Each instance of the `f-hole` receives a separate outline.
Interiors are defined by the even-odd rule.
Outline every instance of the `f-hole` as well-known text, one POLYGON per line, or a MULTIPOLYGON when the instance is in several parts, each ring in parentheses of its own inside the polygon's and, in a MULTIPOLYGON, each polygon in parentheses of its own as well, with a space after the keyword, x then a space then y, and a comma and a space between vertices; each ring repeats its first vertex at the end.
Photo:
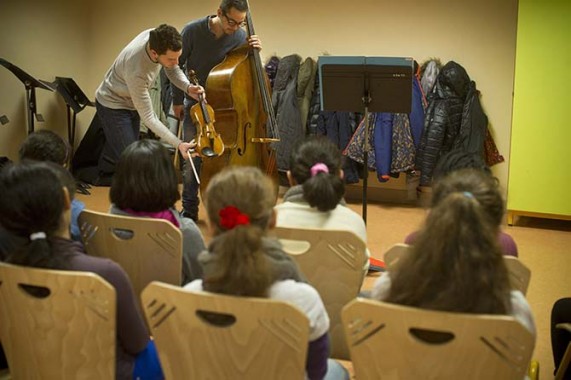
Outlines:
POLYGON ((247 130, 252 127, 251 123, 249 122, 244 125, 243 135, 242 133, 242 142, 241 146, 243 147, 238 147, 237 151, 238 155, 242 156, 246 154, 247 146, 247 137, 248 135, 247 130))

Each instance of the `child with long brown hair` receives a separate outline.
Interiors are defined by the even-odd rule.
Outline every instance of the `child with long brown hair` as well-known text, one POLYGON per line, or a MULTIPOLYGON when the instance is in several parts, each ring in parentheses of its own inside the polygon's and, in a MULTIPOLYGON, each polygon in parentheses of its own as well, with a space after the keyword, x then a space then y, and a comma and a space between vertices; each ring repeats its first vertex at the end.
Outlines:
POLYGON ((265 297, 290 303, 298 307, 310 320, 310 338, 306 368, 308 379, 339 379, 348 378, 344 369, 335 361, 328 361, 329 347, 328 331, 329 327, 329 320, 320 296, 314 288, 307 284, 286 277, 275 259, 277 252, 269 253, 268 250, 279 250, 266 235, 269 229, 275 225, 275 213, 273 209, 275 198, 274 184, 258 168, 234 166, 224 170, 211 179, 206 192, 205 201, 210 229, 215 237, 207 250, 198 259, 203 264, 204 274, 203 279, 194 281, 184 288, 191 291, 205 291, 230 295, 252 297, 265 297))
POLYGON ((535 328, 530 308, 523 294, 510 288, 508 273, 497 238, 501 219, 492 217, 480 200, 486 199, 503 209, 503 200, 495 179, 480 170, 464 169, 453 172, 439 181, 434 188, 432 207, 423 227, 419 232, 414 245, 408 255, 402 258, 393 272, 387 273, 377 280, 371 297, 388 302, 427 309, 455 312, 485 314, 512 315, 534 333, 535 328))
MULTIPOLYGON (((462 150, 454 150, 441 156, 433 172, 433 183, 437 183, 438 181, 454 171, 464 169, 476 169, 489 176, 494 178, 494 183, 488 182, 491 191, 494 187, 499 187, 499 181, 493 177, 490 169, 479 155, 462 150)), ((494 192, 476 192, 474 195, 480 204, 493 220, 493 222, 500 225, 504 217, 505 210, 502 197, 488 196, 488 194, 494 192)), ((499 228, 497 239, 503 254, 518 257, 518 252, 517 245, 512 237, 499 228)), ((413 245, 416 239, 417 231, 408 235, 405 239, 406 244, 413 245)), ((436 206, 435 200, 439 200, 440 198, 432 200, 432 207, 436 206)))

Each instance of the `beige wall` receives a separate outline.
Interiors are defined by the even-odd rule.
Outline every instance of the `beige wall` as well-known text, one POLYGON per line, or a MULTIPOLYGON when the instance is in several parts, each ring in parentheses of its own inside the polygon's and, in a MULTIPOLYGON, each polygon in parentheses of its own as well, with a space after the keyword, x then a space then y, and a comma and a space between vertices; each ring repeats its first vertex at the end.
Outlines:
MULTIPOLYGON (((35 77, 52 82, 56 76, 72 77, 82 86, 86 82, 89 51, 86 47, 87 37, 89 33, 87 7, 83 1, 57 0, 5 0, 0 3, 0 56, 35 77)), ((10 120, 9 124, 0 127, 0 155, 16 159, 19 145, 26 135, 27 126, 25 89, 23 84, 9 71, 0 65, 0 115, 6 115, 10 120)), ((36 89, 38 111, 45 119, 45 123, 35 122, 36 129, 50 129, 67 138, 67 134, 65 104, 60 96, 49 91, 36 89)), ((82 126, 90 121, 87 111, 80 114, 78 124, 82 126)))
MULTIPOLYGON (((454 2, 449 0, 360 0, 356 1, 252 0, 251 4, 256 30, 263 40, 265 56, 297 54, 316 58, 324 52, 334 55, 410 56, 421 62, 430 57, 438 57, 444 62, 453 59, 464 66, 483 94, 482 101, 489 118, 501 153, 509 159, 517 16, 517 0, 467 0, 454 2)), ((218 0, 195 2, 172 0, 167 3, 147 0, 103 0, 88 3, 75 0, 44 1, 40 0, 8 0, 8 15, 0 25, 0 55, 46 80, 56 75, 73 77, 91 98, 107 69, 123 46, 141 30, 166 22, 180 29, 190 20, 216 11, 218 0)), ((0 129, 0 154, 13 156, 17 143, 24 137, 25 123, 23 103, 24 88, 5 70, 0 70, 0 114, 7 114, 13 121, 0 129)), ((44 127, 65 128, 65 109, 53 94, 41 94, 38 104, 47 121, 44 127)), ((505 188, 507 182, 507 164, 496 165, 494 169, 505 188)), ((83 132, 91 118, 90 110, 80 114, 80 127, 83 132)))

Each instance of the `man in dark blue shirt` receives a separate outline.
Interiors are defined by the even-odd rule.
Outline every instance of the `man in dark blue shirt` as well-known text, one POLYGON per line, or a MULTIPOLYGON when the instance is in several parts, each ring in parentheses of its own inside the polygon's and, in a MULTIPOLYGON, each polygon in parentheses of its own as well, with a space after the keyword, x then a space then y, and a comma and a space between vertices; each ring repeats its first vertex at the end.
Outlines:
MULTIPOLYGON (((261 49, 261 43, 258 37, 253 34, 249 39, 244 29, 248 6, 246 0, 223 0, 215 15, 210 15, 190 22, 182 29, 182 53, 179 59, 179 65, 185 73, 192 69, 196 74, 200 85, 204 86, 211 69, 221 62, 230 51, 248 42, 251 47, 261 49)), ((184 167, 182 202, 183 208, 181 215, 197 221, 199 204, 198 195, 199 186, 193 174, 188 168, 189 163, 185 161, 184 167)), ((191 141, 196 135, 196 129, 191 120, 189 110, 197 102, 173 86, 173 110, 176 116, 183 121, 183 141, 191 141)), ((193 161, 198 173, 200 172, 201 157, 194 157, 193 161)))

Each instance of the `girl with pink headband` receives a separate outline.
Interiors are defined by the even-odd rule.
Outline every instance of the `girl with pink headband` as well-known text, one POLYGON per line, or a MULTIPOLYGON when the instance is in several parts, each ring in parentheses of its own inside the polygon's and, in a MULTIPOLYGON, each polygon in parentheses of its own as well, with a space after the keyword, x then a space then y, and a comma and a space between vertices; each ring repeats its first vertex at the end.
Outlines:
MULTIPOLYGON (((360 215, 348 207, 343 198, 345 191, 344 174, 342 169, 343 157, 336 145, 325 136, 315 136, 302 141, 293 149, 290 161, 290 170, 286 173, 291 186, 284 195, 283 202, 275 207, 277 214, 277 226, 284 227, 350 231, 366 242, 367 236, 365 223, 360 215)), ((367 260, 364 270, 368 269, 369 261, 367 260)))

